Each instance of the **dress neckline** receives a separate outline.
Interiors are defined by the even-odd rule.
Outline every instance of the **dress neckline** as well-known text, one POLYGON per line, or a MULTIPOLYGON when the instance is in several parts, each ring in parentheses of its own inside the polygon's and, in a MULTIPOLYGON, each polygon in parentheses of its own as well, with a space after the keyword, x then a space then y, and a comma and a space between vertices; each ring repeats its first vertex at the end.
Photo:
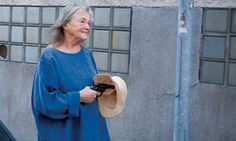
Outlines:
POLYGON ((63 54, 70 55, 75 55, 79 54, 83 52, 83 47, 81 45, 81 48, 78 52, 72 53, 65 52, 54 47, 51 47, 52 49, 63 54))

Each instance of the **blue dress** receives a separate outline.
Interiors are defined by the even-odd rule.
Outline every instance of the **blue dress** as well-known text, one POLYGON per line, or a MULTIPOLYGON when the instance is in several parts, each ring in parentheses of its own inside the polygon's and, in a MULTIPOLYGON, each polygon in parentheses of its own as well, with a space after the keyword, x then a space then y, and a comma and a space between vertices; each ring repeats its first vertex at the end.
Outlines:
POLYGON ((86 48, 82 47, 80 52, 74 54, 62 52, 54 48, 46 48, 42 54, 35 73, 34 78, 32 92, 32 109, 38 132, 38 141, 110 141, 109 135, 105 119, 100 115, 97 103, 97 99, 93 102, 88 104, 86 103, 80 103, 80 96, 79 91, 85 87, 93 85, 93 78, 97 71, 94 59, 91 53, 91 51, 86 48))

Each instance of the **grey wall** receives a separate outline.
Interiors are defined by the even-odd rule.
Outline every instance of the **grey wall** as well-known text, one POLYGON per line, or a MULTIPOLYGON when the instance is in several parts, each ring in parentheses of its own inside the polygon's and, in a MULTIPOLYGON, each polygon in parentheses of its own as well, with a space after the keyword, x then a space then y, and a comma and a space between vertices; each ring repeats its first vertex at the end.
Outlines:
MULTIPOLYGON (((128 88, 128 95, 125 109, 118 117, 108 120, 109 130, 113 141, 171 141, 173 134, 174 104, 174 91, 175 73, 176 49, 177 23, 177 8, 151 8, 138 6, 133 8, 131 41, 130 56, 130 68, 129 75, 120 75, 126 80, 128 88)), ((189 128, 190 141, 236 141, 236 88, 209 84, 201 84, 198 80, 200 41, 200 34, 202 13, 201 8, 196 8, 194 14, 193 23, 194 27, 193 54, 193 71, 192 92, 190 98, 190 105, 189 128)), ((32 79, 35 65, 29 64, 0 61, 0 118, 5 125, 9 128, 18 141, 34 141, 36 138, 36 131, 30 107, 30 102, 32 79)))
POLYGON ((128 89, 128 96, 126 109, 118 119, 111 120, 111 126, 112 138, 116 141, 172 141, 174 100, 173 98, 175 74, 175 51, 176 41, 177 9, 163 8, 150 8, 134 7, 133 10, 131 48, 130 53, 130 71, 127 77, 128 89))
MULTIPOLYGON (((177 31, 176 27, 177 23, 177 9, 165 8, 152 8, 134 7, 133 10, 132 29, 130 55, 130 70, 129 75, 120 75, 126 80, 128 87, 128 95, 126 107, 123 113, 114 119, 108 120, 109 127, 112 140, 117 141, 141 141, 145 140, 152 141, 158 140, 163 141, 172 141, 173 123, 174 96, 173 98, 175 71, 175 55, 176 35, 177 31)), ((34 123, 31 112, 30 105, 30 100, 32 79, 35 66, 34 65, 0 61, 0 71, 1 77, 0 82, 1 94, 0 111, 4 111, 0 118, 6 125, 17 139, 19 141, 31 141, 35 140, 36 134, 34 123), (6 104, 9 108, 4 108, 6 104)))
MULTIPOLYGON (((92 5, 107 6, 136 6, 155 7, 177 7, 178 5, 179 0, 90 0, 90 1, 92 5)), ((65 5, 69 0, 25 0, 1 0, 0 3, 0 5, 44 5, 65 5)), ((198 7, 235 7, 235 0, 194 0, 195 6, 198 7)))
POLYGON ((189 127, 190 137, 189 137, 191 141, 235 141, 236 139, 236 87, 228 87, 211 85, 203 84, 199 84, 194 87, 191 95, 190 104, 190 108, 189 127))
POLYGON ((198 8, 194 12, 193 17, 194 21, 193 28, 193 60, 192 89, 190 97, 189 108, 189 137, 190 141, 235 141, 236 139, 236 96, 236 87, 223 86, 208 84, 199 83, 198 78, 199 65, 200 55, 199 56, 200 50, 201 32, 202 14, 202 9, 198 8))
POLYGON ((19 141, 34 141, 36 136, 35 127, 31 111, 31 98, 30 100, 31 92, 32 78, 34 70, 35 65, 10 62, 8 62, 0 61, 0 111, 1 111, 0 115, 0 119, 7 127, 12 133, 15 138, 19 141))

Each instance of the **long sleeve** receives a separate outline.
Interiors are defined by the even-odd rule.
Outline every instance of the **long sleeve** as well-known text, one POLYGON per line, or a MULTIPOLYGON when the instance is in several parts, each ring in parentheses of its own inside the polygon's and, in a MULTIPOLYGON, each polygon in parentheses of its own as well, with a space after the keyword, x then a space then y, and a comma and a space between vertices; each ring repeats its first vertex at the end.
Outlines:
POLYGON ((59 82, 57 73, 54 66, 53 65, 52 60, 48 59, 50 58, 45 55, 42 55, 37 69, 35 73, 33 89, 33 92, 34 102, 33 102, 35 109, 45 116, 54 119, 61 119, 66 118, 70 116, 79 116, 80 99, 80 95, 78 91, 70 92, 62 92, 59 88, 59 82))

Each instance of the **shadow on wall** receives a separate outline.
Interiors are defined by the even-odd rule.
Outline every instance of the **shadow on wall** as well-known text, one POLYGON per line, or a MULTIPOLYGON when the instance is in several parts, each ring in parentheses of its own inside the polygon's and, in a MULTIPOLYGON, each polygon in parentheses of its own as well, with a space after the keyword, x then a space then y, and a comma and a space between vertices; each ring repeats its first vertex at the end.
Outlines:
POLYGON ((0 56, 5 59, 7 56, 7 46, 4 44, 0 44, 0 56))

